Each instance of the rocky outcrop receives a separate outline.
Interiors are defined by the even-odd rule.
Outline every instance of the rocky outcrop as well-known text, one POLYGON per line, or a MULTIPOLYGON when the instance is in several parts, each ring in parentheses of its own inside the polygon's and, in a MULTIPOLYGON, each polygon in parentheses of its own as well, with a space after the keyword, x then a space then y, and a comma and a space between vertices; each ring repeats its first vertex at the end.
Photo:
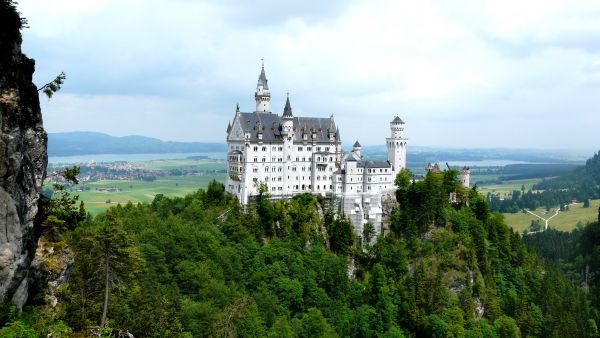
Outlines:
POLYGON ((36 238, 35 231, 39 200, 47 163, 47 136, 43 127, 38 92, 32 81, 35 63, 21 52, 21 19, 10 1, 0 0, 0 19, 2 26, 0 33, 0 301, 11 300, 17 307, 22 307, 27 299, 30 265, 35 249, 36 238))

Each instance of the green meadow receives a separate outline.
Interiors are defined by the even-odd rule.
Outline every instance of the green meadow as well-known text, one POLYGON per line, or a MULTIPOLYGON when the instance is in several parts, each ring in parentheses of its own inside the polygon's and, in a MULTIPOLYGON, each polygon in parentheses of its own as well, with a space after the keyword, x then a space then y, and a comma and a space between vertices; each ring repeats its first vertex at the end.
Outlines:
MULTIPOLYGON (((589 208, 583 208, 581 203, 575 203, 570 205, 568 211, 561 212, 549 221, 549 227, 559 230, 566 231, 570 231, 576 228, 577 224, 581 222, 584 224, 598 219, 598 208, 600 204, 600 200, 591 200, 589 208)), ((543 178, 532 178, 530 179, 510 180, 499 183, 494 183, 478 185, 478 191, 484 196, 489 193, 498 194, 509 198, 514 190, 520 191, 524 184, 526 192, 535 184, 541 181, 543 178)), ((532 220, 540 219, 528 213, 519 212, 517 213, 504 213, 506 224, 521 233, 530 227, 532 220)), ((542 217, 546 218, 553 215, 557 207, 547 213, 545 208, 539 208, 533 212, 542 217)), ((482 175, 475 178, 477 180, 491 180, 497 178, 493 175, 482 175)), ((544 221, 540 220, 543 226, 544 221)))
POLYGON ((154 181, 149 182, 138 180, 103 180, 82 184, 90 188, 90 190, 72 193, 77 194, 84 203, 87 211, 94 215, 98 214, 119 203, 125 204, 130 201, 133 203, 150 203, 157 194, 161 194, 171 197, 177 196, 182 197, 201 188, 206 188, 208 184, 213 178, 224 183, 226 174, 220 173, 218 174, 203 176, 167 176, 159 177, 154 181), (98 188, 119 188, 119 192, 108 192, 95 190, 98 188))
POLYGON ((496 194, 506 195, 510 196, 514 190, 521 191, 522 186, 525 185, 525 192, 532 188, 534 184, 538 183, 543 179, 539 178, 532 178, 530 179, 525 179, 505 181, 498 183, 478 185, 478 190, 481 194, 485 195, 489 192, 496 194))
MULTIPOLYGON (((576 228, 577 224, 580 222, 583 224, 594 221, 598 219, 598 208, 600 205, 600 200, 590 200, 590 208, 583 208, 583 203, 576 203, 569 205, 569 210, 560 213, 549 221, 549 227, 555 229, 565 231, 570 231, 576 228)), ((506 224, 521 233, 522 233, 531 226, 531 221, 538 218, 528 213, 519 212, 514 214, 508 213, 503 214, 505 218, 506 224)), ((554 215, 556 208, 548 212, 543 208, 539 208, 533 212, 542 217, 547 218, 554 215)), ((542 225, 544 225, 544 221, 540 220, 542 225)))
POLYGON ((174 169, 193 170, 191 169, 204 171, 207 170, 221 170, 226 168, 226 160, 204 159, 170 159, 168 160, 155 160, 135 163, 141 168, 148 170, 170 170, 174 169))

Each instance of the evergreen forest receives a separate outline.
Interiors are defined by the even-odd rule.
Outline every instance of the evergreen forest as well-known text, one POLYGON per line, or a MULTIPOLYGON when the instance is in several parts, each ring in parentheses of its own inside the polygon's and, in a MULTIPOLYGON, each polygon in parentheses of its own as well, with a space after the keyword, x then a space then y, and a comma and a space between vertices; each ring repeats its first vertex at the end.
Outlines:
MULTIPOLYGON (((362 236, 355 235, 351 223, 338 213, 336 201, 305 194, 286 200, 271 200, 265 192, 244 209, 218 182, 183 198, 168 198, 158 195, 151 204, 119 205, 92 219, 74 197, 60 190, 47 202, 43 236, 57 252, 69 251, 73 258, 67 280, 53 291, 57 302, 49 304, 47 287, 40 282, 36 295, 22 312, 5 303, 0 314, 0 337, 60 337, 117 336, 127 331, 137 337, 598 337, 598 276, 600 244, 597 222, 581 230, 592 235, 568 235, 566 239, 556 239, 564 249, 557 258, 547 254, 554 242, 540 237, 523 238, 504 224, 502 214, 490 212, 486 199, 475 190, 462 188, 456 170, 427 174, 423 181, 413 182, 409 170, 403 170, 396 179, 396 202, 386 236, 375 234, 372 226, 366 226, 362 236), (581 285, 581 279, 572 277, 581 266, 588 266, 588 285, 581 285)), ((76 169, 65 173, 65 177, 76 180, 76 169)))

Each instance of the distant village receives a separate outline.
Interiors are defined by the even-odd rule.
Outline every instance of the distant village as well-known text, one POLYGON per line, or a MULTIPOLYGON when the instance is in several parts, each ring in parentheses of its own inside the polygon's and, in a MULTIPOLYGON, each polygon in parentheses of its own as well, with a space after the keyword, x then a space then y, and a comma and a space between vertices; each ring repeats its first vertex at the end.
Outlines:
MULTIPOLYGON (((216 173, 226 173, 225 164, 222 169, 203 170, 194 168, 178 168, 159 170, 154 170, 143 168, 143 166, 137 163, 123 162, 89 162, 77 164, 80 168, 80 173, 78 177, 80 184, 77 190, 87 190, 84 183, 105 180, 128 180, 155 181, 158 177, 171 176, 202 176, 213 175, 216 173)), ((48 169, 47 182, 56 183, 66 183, 65 179, 58 173, 64 168, 73 165, 55 164, 49 164, 48 169)), ((114 189, 112 188, 97 188, 100 189, 114 189)))

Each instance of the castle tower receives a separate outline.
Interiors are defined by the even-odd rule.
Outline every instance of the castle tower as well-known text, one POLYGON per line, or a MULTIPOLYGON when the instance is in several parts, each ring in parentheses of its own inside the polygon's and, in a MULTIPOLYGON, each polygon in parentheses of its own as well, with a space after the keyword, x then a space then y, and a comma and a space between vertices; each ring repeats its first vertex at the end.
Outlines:
POLYGON ((470 186, 470 168, 466 166, 464 166, 461 172, 460 176, 461 182, 464 187, 469 188, 470 186))
POLYGON ((282 117, 282 134, 284 139, 283 156, 284 161, 288 164, 283 166, 283 189, 284 195, 292 194, 292 184, 288 181, 288 177, 292 177, 289 171, 290 166, 289 165, 292 161, 293 153, 293 143, 294 135, 293 122, 294 118, 293 117, 292 110, 288 94, 282 117))
POLYGON ((352 154, 354 155, 356 159, 360 160, 361 158, 361 146, 359 142, 358 143, 358 139, 353 146, 352 154))
POLYGON ((259 77, 255 94, 256 108, 256 112, 270 112, 269 104, 270 100, 270 94, 268 85, 268 81, 265 74, 264 64, 263 62, 261 72, 259 77))
POLYGON ((391 133, 391 137, 386 139, 386 143, 388 152, 388 160, 392 166, 392 172, 396 175, 402 168, 406 168, 406 161, 407 143, 408 139, 404 137, 404 127, 405 123, 396 115, 394 119, 390 123, 391 133))

